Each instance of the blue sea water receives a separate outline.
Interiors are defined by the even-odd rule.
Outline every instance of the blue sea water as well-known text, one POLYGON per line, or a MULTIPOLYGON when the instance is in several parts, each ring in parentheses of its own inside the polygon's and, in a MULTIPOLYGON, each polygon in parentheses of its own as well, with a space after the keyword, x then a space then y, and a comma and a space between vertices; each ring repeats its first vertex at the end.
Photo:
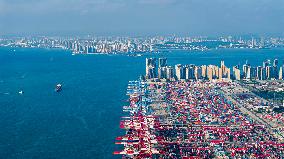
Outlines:
POLYGON ((113 156, 112 152, 121 148, 114 144, 116 136, 122 136, 125 132, 119 129, 119 125, 120 117, 125 115, 122 111, 122 106, 126 104, 126 87, 129 80, 134 80, 138 78, 140 74, 144 74, 145 70, 145 57, 167 57, 170 66, 178 63, 185 64, 215 64, 219 65, 220 60, 225 60, 225 65, 231 66, 239 64, 243 64, 247 61, 253 65, 262 65, 262 60, 278 58, 280 62, 284 59, 284 49, 258 50, 232 50, 228 49, 220 50, 214 50, 206 52, 196 52, 176 51, 171 53, 157 54, 150 54, 140 57, 131 57, 119 55, 80 55, 72 56, 70 52, 57 49, 38 49, 16 48, 0 48, 0 152, 0 159, 63 159, 116 158, 120 156, 113 156), (63 83, 63 90, 59 93, 54 92, 54 88, 57 83, 63 83), (17 93, 21 90, 25 91, 23 95, 17 93))

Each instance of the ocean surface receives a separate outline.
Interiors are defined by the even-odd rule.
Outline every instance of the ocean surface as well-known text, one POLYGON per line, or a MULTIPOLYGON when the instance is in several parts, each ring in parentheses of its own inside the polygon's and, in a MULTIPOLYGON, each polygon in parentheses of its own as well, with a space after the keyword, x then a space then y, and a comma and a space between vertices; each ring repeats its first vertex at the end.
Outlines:
POLYGON ((120 55, 80 55, 72 56, 70 52, 57 49, 5 48, 0 48, 0 159, 87 159, 118 158, 121 156, 112 156, 113 151, 122 149, 119 146, 114 144, 116 137, 124 134, 125 132, 119 129, 120 117, 125 115, 122 111, 122 106, 126 104, 127 97, 125 94, 128 81, 137 79, 140 75, 145 73, 145 57, 167 57, 169 66, 179 63, 184 64, 214 64, 219 65, 220 60, 225 60, 225 65, 231 66, 239 64, 243 65, 246 61, 253 65, 262 65, 262 60, 278 58, 281 64, 284 59, 284 49, 259 50, 233 49, 215 50, 204 52, 197 52, 175 51, 170 53, 156 54, 150 54, 140 57, 131 57, 120 55), (57 94, 54 90, 55 86, 58 82, 63 84, 63 90, 57 94), (18 93, 21 89, 25 93, 21 95, 18 93))

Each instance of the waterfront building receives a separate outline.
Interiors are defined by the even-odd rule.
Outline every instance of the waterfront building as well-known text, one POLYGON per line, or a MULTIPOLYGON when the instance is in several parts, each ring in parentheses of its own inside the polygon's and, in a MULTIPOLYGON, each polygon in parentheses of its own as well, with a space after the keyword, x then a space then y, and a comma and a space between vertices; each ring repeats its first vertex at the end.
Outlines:
POLYGON ((248 73, 248 67, 250 67, 246 64, 244 64, 243 67, 243 77, 246 78, 247 78, 247 73, 248 75, 247 71, 248 73))
POLYGON ((225 65, 224 61, 221 61, 221 66, 220 70, 221 68, 219 75, 220 73, 219 78, 222 78, 226 75, 226 69, 227 69, 225 65), (221 74, 221 77, 220 76, 221 74))
POLYGON ((241 80, 241 73, 240 69, 236 66, 233 67, 234 78, 237 80, 241 80))
POLYGON ((211 75, 213 75, 213 79, 218 78, 219 72, 218 74, 219 70, 219 67, 214 65, 212 65, 213 70, 213 74, 211 75))
POLYGON ((213 78, 213 68, 209 66, 207 68, 207 78, 208 80, 212 80, 213 78))
POLYGON ((263 68, 260 66, 259 65, 256 69, 257 75, 257 79, 259 80, 263 80, 263 68))
POLYGON ((167 74, 166 70, 167 72, 166 67, 159 67, 158 70, 158 77, 159 79, 163 79, 167 78, 167 74))
POLYGON ((202 77, 205 78, 206 78, 206 70, 207 66, 205 65, 203 65, 201 66, 202 70, 202 77))
POLYGON ((257 79, 257 69, 254 67, 250 67, 250 79, 254 79, 253 80, 257 79))
POLYGON ((267 68, 265 67, 269 66, 269 61, 264 61, 263 64, 263 68, 267 68))
POLYGON ((270 80, 273 76, 273 74, 272 67, 270 66, 266 66, 266 70, 265 68, 266 72, 266 79, 270 80))
POLYGON ((251 67, 249 66, 247 66, 246 70, 246 74, 245 78, 247 79, 251 79, 251 67))
POLYGON ((195 76, 196 80, 203 78, 202 77, 202 68, 200 66, 196 66, 198 67, 195 67, 195 76))
POLYGON ((283 78, 283 67, 280 67, 279 72, 279 78, 277 79, 282 80, 283 78))
POLYGON ((167 65, 167 58, 160 58, 158 59, 159 65, 159 67, 166 67, 167 65))
POLYGON ((155 78, 162 79, 179 80, 188 79, 186 80, 195 79, 206 79, 210 80, 217 79, 221 80, 225 79, 233 79, 239 80, 243 79, 252 80, 258 80, 283 79, 283 66, 277 69, 278 61, 274 59, 273 66, 269 65, 270 61, 265 61, 263 65, 268 65, 264 68, 261 66, 254 67, 247 64, 243 64, 243 73, 238 65, 232 68, 232 73, 230 68, 226 67, 224 61, 221 61, 221 68, 215 65, 211 65, 205 66, 207 65, 196 66, 192 64, 184 66, 180 64, 178 64, 173 67, 167 67, 167 58, 159 58, 159 66, 156 70, 156 58, 146 58, 146 74, 145 79, 151 79, 155 78), (231 74, 233 77, 231 78, 231 74))
POLYGON ((219 72, 219 67, 214 65, 208 65, 207 68, 207 77, 206 75, 207 79, 211 80, 214 79, 219 78, 219 74, 220 70, 219 72))
POLYGON ((217 65, 218 75, 216 76, 220 79, 218 80, 226 79, 230 79, 230 69, 226 67, 224 61, 221 61, 221 65, 219 69, 217 65))
POLYGON ((184 67, 180 64, 176 64, 178 65, 175 65, 176 76, 177 80, 186 79, 186 67, 184 67))
POLYGON ((174 71, 172 67, 171 66, 167 66, 166 69, 166 78, 170 80, 174 78, 174 71))
POLYGON ((278 65, 278 59, 274 59, 273 64, 274 67, 277 67, 278 65))
POLYGON ((279 78, 279 70, 277 65, 274 65, 272 68, 272 75, 273 73, 272 78, 277 79, 279 78))
POLYGON ((146 77, 147 79, 151 79, 156 77, 156 59, 154 58, 146 58, 146 77))
POLYGON ((220 68, 218 68, 218 76, 219 80, 222 80, 223 76, 222 69, 220 68))
POLYGON ((231 79, 231 71, 230 70, 232 69, 228 68, 226 70, 226 77, 227 79, 231 79))
POLYGON ((181 64, 177 64, 176 66, 175 64, 175 71, 177 80, 183 79, 182 78, 182 65, 181 64))
POLYGON ((195 65, 191 64, 191 65, 184 67, 186 68, 185 73, 186 71, 186 79, 194 79, 195 77, 195 65))
POLYGON ((266 80, 267 79, 266 76, 267 78, 266 72, 266 68, 262 68, 262 80, 266 80))

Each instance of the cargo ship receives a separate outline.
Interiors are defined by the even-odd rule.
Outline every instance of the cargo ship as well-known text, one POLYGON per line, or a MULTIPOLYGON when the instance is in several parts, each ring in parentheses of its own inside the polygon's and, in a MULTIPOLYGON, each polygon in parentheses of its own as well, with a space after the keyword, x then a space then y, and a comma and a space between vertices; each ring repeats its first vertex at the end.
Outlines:
POLYGON ((62 89, 62 84, 57 84, 55 88, 55 92, 60 92, 62 89))

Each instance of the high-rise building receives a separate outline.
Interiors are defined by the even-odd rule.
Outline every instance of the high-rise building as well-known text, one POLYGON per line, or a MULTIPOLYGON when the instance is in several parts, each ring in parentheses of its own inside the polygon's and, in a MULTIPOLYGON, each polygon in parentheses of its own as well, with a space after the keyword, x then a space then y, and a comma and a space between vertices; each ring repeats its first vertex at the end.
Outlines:
POLYGON ((181 64, 177 64, 176 66, 175 64, 175 71, 177 80, 181 80, 182 78, 182 65, 181 64))
POLYGON ((158 59, 159 63, 159 67, 166 67, 167 65, 167 58, 160 58, 158 59))
POLYGON ((166 67, 159 67, 158 70, 158 77, 159 79, 163 79, 167 78, 167 74, 166 70, 167 72, 166 67))
POLYGON ((278 59, 274 59, 273 64, 274 68, 276 66, 277 68, 278 64, 278 59))
POLYGON ((206 77, 210 80, 214 79, 219 78, 219 74, 220 70, 219 72, 219 67, 214 65, 208 65, 207 68, 207 76, 206 77))
POLYGON ((236 66, 233 67, 234 78, 237 80, 241 80, 241 73, 240 69, 236 66))
POLYGON ((194 79, 195 77, 194 78, 195 70, 195 65, 191 64, 191 65, 185 67, 186 69, 185 73, 186 71, 186 79, 194 79))
POLYGON ((196 66, 198 67, 195 67, 195 79, 197 80, 202 78, 202 68, 200 66, 196 66))
POLYGON ((257 78, 257 68, 255 67, 251 67, 251 73, 250 71, 251 75, 251 79, 256 80, 257 78))
POLYGON ((207 68, 207 78, 208 80, 212 80, 213 78, 213 68, 209 66, 207 68))
POLYGON ((166 69, 166 78, 169 79, 173 79, 174 77, 174 71, 172 67, 171 66, 167 66, 166 69))
POLYGON ((246 78, 247 78, 248 67, 250 67, 246 64, 244 64, 243 67, 243 77, 246 78))
POLYGON ((219 80, 222 80, 223 76, 223 73, 221 68, 218 68, 218 76, 219 80))
POLYGON ((263 64, 263 68, 267 68, 265 67, 269 66, 269 61, 264 61, 263 64))
POLYGON ((183 66, 181 69, 181 79, 186 79, 186 67, 183 66))
POLYGON ((278 79, 281 80, 283 79, 283 67, 280 67, 279 70, 279 75, 278 79))
POLYGON ((245 78, 247 79, 251 79, 251 67, 249 66, 248 65, 245 78))
POLYGON ((224 61, 221 61, 221 66, 219 72, 220 70, 219 77, 220 78, 222 78, 223 78, 223 77, 226 73, 226 67, 224 61), (221 77, 220 76, 221 74, 221 77))
POLYGON ((205 65, 203 65, 201 66, 202 70, 202 77, 205 78, 206 78, 206 70, 207 66, 205 65))
POLYGON ((277 79, 279 78, 279 70, 277 65, 276 65, 272 67, 272 78, 277 79))
POLYGON ((156 59, 154 58, 146 58, 146 78, 148 79, 155 78, 156 76, 156 59))
POLYGON ((259 65, 256 69, 256 74, 258 75, 256 75, 258 80, 263 80, 263 68, 260 66, 259 65))
POLYGON ((273 75, 272 71, 272 67, 270 66, 266 66, 266 70, 265 68, 266 72, 266 79, 270 80, 271 79, 273 75))
POLYGON ((226 77, 227 79, 231 79, 231 70, 232 69, 228 68, 226 70, 226 77))
POLYGON ((266 72, 266 68, 262 68, 262 80, 266 80, 267 78, 266 72))

